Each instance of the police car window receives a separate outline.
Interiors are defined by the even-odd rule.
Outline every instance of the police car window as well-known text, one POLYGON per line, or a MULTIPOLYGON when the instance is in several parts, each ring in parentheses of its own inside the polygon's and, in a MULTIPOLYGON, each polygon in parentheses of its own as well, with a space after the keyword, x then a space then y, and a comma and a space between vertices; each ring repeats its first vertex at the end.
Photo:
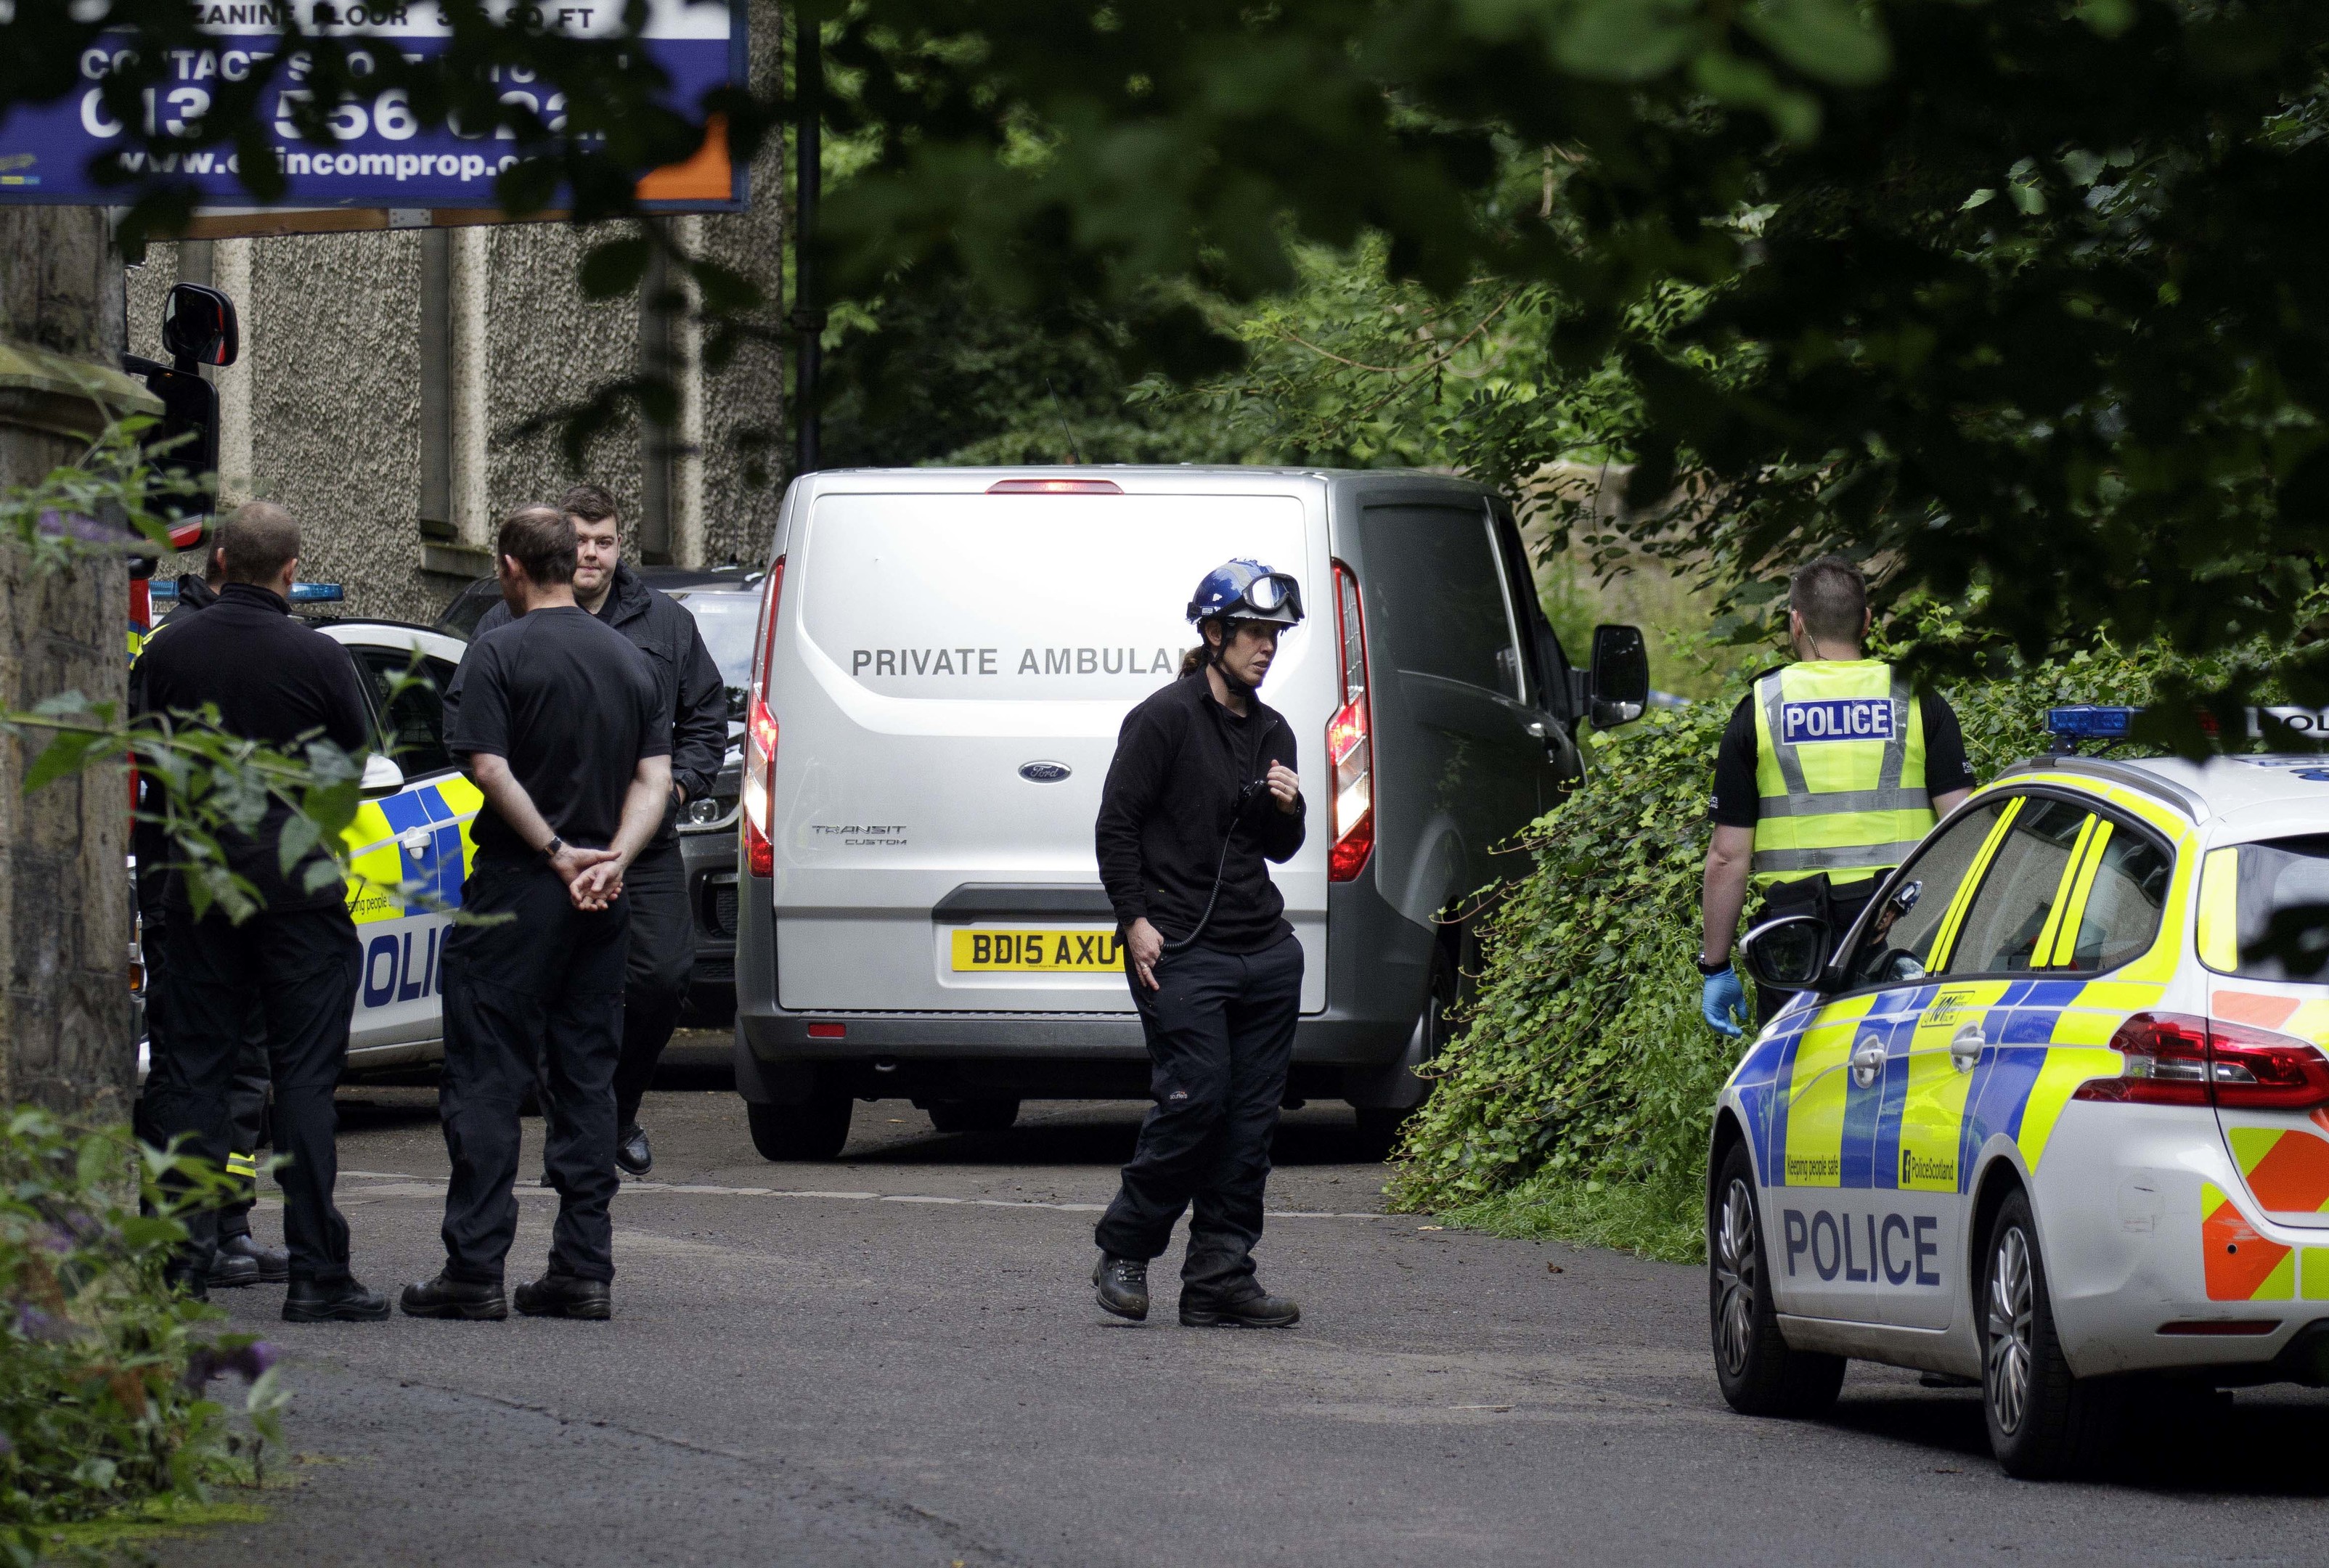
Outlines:
POLYGON ((1483 511, 1479 507, 1378 506, 1364 511, 1368 558, 1383 563, 1374 568, 1379 581, 1396 581, 1399 591, 1383 593, 1381 604, 1400 668, 1518 696, 1520 664, 1506 601, 1507 590, 1483 511))
POLYGON ((1978 857, 1979 852, 2009 801, 2002 797, 1967 813, 1916 855, 1864 933, 1852 966, 1855 985, 1878 985, 1918 979, 1925 975, 1934 943, 1947 913, 1978 857), (1911 885, 1916 889, 1913 900, 1905 896, 1911 885))
POLYGON ((2151 947, 2158 931, 2173 868, 2173 858, 2150 840, 2122 827, 2111 824, 2112 831, 2103 848, 2082 911, 2069 963, 2061 963, 2058 947, 2054 968, 2078 972, 2102 972, 2131 961, 2151 947))
POLYGON ((2032 797, 2016 816, 1969 908, 1943 971, 1951 975, 2014 973, 2042 966, 2034 962, 2039 937, 2050 934, 2049 919, 2063 890, 2063 873, 2090 813, 2061 800, 2032 797))
POLYGON ((444 744, 443 690, 450 685, 455 667, 444 660, 423 656, 413 673, 420 678, 397 685, 413 661, 410 655, 401 650, 371 647, 352 649, 367 680, 390 751, 408 778, 447 770, 454 766, 444 744))
POLYGON ((2200 926, 2202 958, 2210 968, 2249 978, 2274 981, 2318 981, 2329 975, 2329 836, 2305 836, 2243 845, 2210 853, 2202 881, 2200 926))

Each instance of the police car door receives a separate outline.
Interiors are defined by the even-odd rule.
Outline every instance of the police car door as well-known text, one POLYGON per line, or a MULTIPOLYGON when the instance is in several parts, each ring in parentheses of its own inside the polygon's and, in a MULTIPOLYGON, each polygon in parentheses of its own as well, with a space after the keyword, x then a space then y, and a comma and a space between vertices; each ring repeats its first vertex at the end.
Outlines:
POLYGON ((348 897, 363 947, 361 977, 351 1034, 352 1065, 363 1066, 366 1053, 441 1039, 442 943, 473 850, 465 829, 482 800, 475 785, 457 770, 444 745, 441 691, 450 684, 459 643, 410 628, 343 624, 324 628, 349 648, 379 717, 384 747, 405 772, 405 785, 394 794, 363 804, 348 835, 354 873, 348 897))
POLYGON ((1948 943, 1994 850, 2013 802, 2004 798, 1976 806, 1929 837, 1901 870, 1868 921, 1848 962, 1848 988, 1774 1025, 1799 1033, 1781 1056, 1764 1178, 1766 1226, 1775 1255, 1775 1298, 1790 1315, 1931 1327, 1946 1327, 1949 1308, 1941 1268, 1958 1226, 1954 1157, 1939 1160, 1931 1131, 1962 1091, 1946 1047, 1968 1001, 1960 988, 1938 984, 1927 966, 1945 964, 1948 943))

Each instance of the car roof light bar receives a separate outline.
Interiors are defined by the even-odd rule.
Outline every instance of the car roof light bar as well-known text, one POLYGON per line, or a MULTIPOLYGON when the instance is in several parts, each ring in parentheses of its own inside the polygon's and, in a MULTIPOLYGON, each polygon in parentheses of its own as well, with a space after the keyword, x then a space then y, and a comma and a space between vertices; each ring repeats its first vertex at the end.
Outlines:
POLYGON ((1013 478, 1001 480, 990 486, 985 493, 989 495, 1122 495, 1122 489, 1114 481, 1104 479, 1064 478, 1013 478))
POLYGON ((2089 704, 2049 708, 2047 714, 2047 728, 2053 735, 2085 740, 2125 740, 2130 735, 2136 716, 2143 711, 2139 707, 2089 704))

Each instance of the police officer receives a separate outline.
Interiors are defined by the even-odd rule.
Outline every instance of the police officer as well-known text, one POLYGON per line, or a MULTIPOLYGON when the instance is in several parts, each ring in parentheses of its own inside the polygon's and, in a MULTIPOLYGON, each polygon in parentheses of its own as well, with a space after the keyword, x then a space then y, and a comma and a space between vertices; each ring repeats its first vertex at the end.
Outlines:
MULTIPOLYGON (((1798 570, 1790 583, 1789 636, 1799 662, 1764 673, 1733 712, 1720 745, 1711 814, 1714 826, 1702 884, 1702 1012, 1708 1025, 1725 1035, 1742 1034, 1743 987, 1730 958, 1750 885, 1764 894, 1763 919, 1800 912, 1822 915, 1840 936, 1858 916, 1881 882, 1935 823, 1964 799, 1974 783, 1957 717, 1946 701, 1933 693, 1914 694, 1888 663, 1862 656, 1871 618, 1863 575, 1850 561, 1830 554, 1798 570)), ((1782 993, 1759 996, 1758 1028, 1787 1001, 1782 993)))
MULTIPOLYGON (((726 754, 729 730, 726 687, 691 612, 671 597, 646 583, 619 556, 619 516, 611 496, 595 484, 570 488, 560 503, 575 533, 578 550, 572 592, 577 605, 622 633, 645 653, 658 686, 658 713, 670 745, 672 785, 668 808, 654 838, 624 874, 625 902, 629 907, 629 959, 624 995, 622 1045, 615 1077, 618 1136, 616 1161, 630 1176, 644 1176, 652 1169, 652 1147, 636 1116, 678 1018, 694 958, 694 939, 677 825, 681 807, 712 791, 726 754)), ((478 622, 479 637, 509 622, 510 610, 496 604, 478 622)))
POLYGON ((1117 1195, 1094 1232, 1102 1255, 1092 1275, 1099 1306, 1116 1316, 1141 1321, 1148 1312, 1147 1262, 1164 1252, 1181 1213, 1193 1205, 1178 1311, 1183 1326, 1292 1327, 1300 1308, 1258 1285, 1251 1252, 1261 1234, 1269 1151, 1287 1082, 1305 961, 1264 862, 1287 862, 1304 843, 1305 824, 1293 729, 1257 695, 1283 634, 1304 616, 1296 580, 1243 559, 1208 573, 1186 609, 1203 641, 1185 657, 1180 678, 1134 707, 1122 725, 1094 830, 1100 875, 1122 929, 1128 979, 1152 1063, 1152 1107, 1117 1195))
MULTIPOLYGON (((276 1102, 275 1147, 288 1158, 279 1178, 285 1194, 289 1286, 281 1316, 288 1321, 381 1320, 389 1303, 350 1274, 348 1228, 332 1202, 336 1173, 335 1088, 344 1063, 361 951, 338 870, 319 848, 282 871, 278 845, 291 808, 270 803, 254 836, 222 827, 218 835, 230 869, 255 888, 262 907, 237 926, 215 904, 196 921, 182 874, 173 874, 165 892, 168 959, 155 1003, 173 1070, 146 1089, 146 1118, 161 1138, 187 1134, 189 1151, 218 1165, 227 1160, 232 1128, 228 1102, 254 1000, 262 1011, 276 1102)), ((352 660, 335 641, 289 619, 288 599, 301 547, 297 524, 278 506, 253 502, 229 517, 219 536, 224 580, 216 604, 156 638, 142 658, 145 711, 185 715, 214 704, 227 732, 292 751, 320 736, 358 760, 372 743, 369 714, 352 660)), ((215 1214, 193 1218, 188 1253, 173 1270, 193 1283, 207 1275, 218 1248, 215 1214)))
POLYGON ((464 911, 504 921, 457 924, 446 939, 443 960, 446 1052, 438 1107, 452 1167, 441 1233, 448 1260, 439 1274, 402 1291, 401 1309, 415 1317, 504 1319, 503 1268, 515 1233, 521 1102, 546 1058, 545 1163, 560 1201, 546 1274, 514 1293, 525 1315, 605 1319, 610 1316, 611 1200, 618 1186, 613 1074, 618 1053, 629 914, 622 878, 667 815, 670 736, 646 655, 575 602, 576 552, 574 530, 560 509, 534 505, 505 519, 497 536, 498 581, 514 618, 473 639, 446 695, 448 748, 469 770, 486 798, 473 827, 476 855, 463 890, 464 911))
MULTIPOLYGON (((227 1094, 232 1136, 224 1170, 237 1181, 237 1196, 218 1210, 216 1248, 204 1282, 212 1289, 288 1280, 289 1252, 260 1242, 251 1233, 250 1216, 256 1199, 257 1151, 261 1141, 269 1081, 264 1014, 255 1005, 248 1010, 243 1046, 227 1094)), ((161 818, 157 780, 140 775, 140 814, 133 827, 141 946, 149 1000, 165 987, 168 968, 166 886, 172 853, 161 818)), ((213 545, 203 574, 183 573, 176 579, 176 603, 146 639, 150 648, 154 638, 216 602, 224 580, 223 550, 213 545)), ((149 1085, 175 1081, 180 1066, 170 1044, 162 1009, 149 1006, 146 1017, 149 1085)), ((132 712, 145 712, 143 653, 131 672, 132 712)), ((145 1117, 143 1101, 137 1117, 139 1136, 158 1148, 165 1143, 145 1117)))

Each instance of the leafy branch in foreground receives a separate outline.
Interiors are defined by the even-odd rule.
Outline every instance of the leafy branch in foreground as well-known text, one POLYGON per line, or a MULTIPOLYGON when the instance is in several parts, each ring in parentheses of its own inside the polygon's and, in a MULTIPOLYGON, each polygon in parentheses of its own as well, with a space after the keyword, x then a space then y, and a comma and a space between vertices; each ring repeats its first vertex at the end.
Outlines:
POLYGON ((248 1335, 214 1333, 221 1313, 166 1286, 163 1268, 186 1233, 183 1214, 231 1195, 234 1183, 204 1163, 139 1145, 124 1128, 77 1133, 40 1110, 19 1110, 0 1126, 0 1560, 29 1565, 56 1549, 53 1526, 105 1516, 160 1496, 199 1501, 212 1485, 255 1485, 267 1447, 282 1447, 281 1412, 289 1397, 275 1367, 275 1348, 248 1335), (209 1389, 222 1372, 248 1382, 237 1424, 209 1389))

